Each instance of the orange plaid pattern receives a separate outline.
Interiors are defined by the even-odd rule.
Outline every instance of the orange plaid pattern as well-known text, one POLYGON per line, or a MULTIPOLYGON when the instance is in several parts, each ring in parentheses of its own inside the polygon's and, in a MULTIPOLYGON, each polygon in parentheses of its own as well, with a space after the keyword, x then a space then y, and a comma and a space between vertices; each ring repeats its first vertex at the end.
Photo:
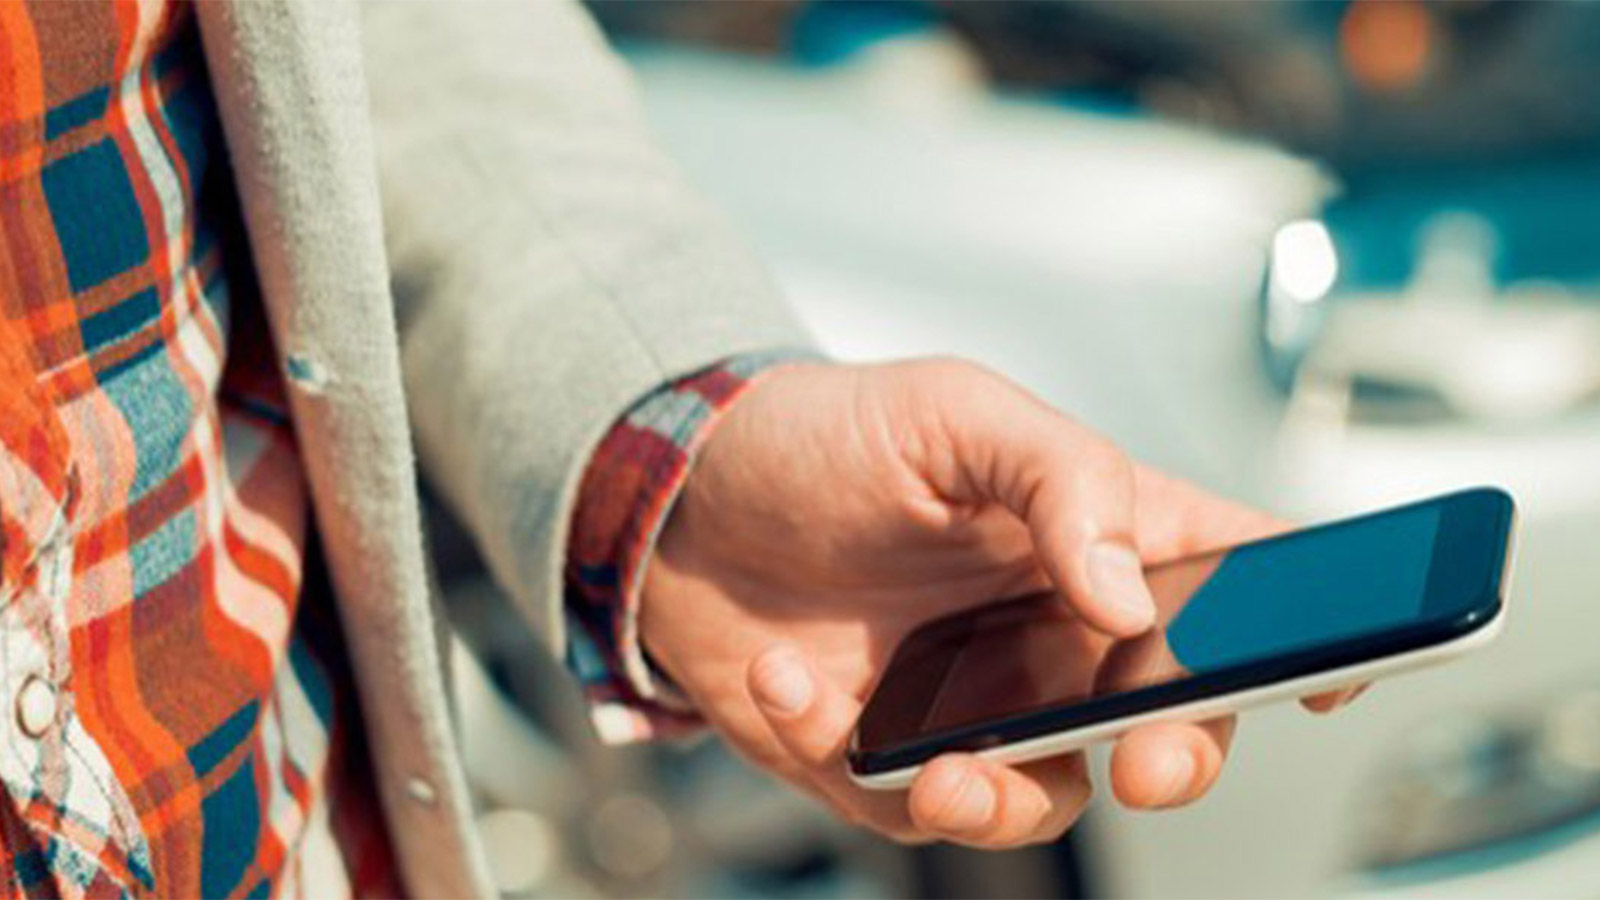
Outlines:
MULTIPOLYGON (((391 895, 398 894, 330 595, 309 580, 307 492, 255 283, 190 8, 177 0, 0 0, 0 897, 391 895)), ((694 716, 644 702, 645 669, 634 632, 637 575, 686 473, 694 442, 767 360, 750 356, 661 388, 621 419, 592 460, 577 516, 569 573, 569 613, 578 623, 569 652, 609 738, 641 736, 669 721, 693 726, 694 716)))
POLYGON ((191 10, 166 0, 0 1, 0 751, 0 896, 242 896, 262 893, 394 892, 377 806, 360 771, 366 761, 341 670, 343 656, 327 594, 302 591, 308 539, 307 493, 252 275, 191 10), (318 857, 345 863, 310 871, 301 862, 319 842, 318 857))

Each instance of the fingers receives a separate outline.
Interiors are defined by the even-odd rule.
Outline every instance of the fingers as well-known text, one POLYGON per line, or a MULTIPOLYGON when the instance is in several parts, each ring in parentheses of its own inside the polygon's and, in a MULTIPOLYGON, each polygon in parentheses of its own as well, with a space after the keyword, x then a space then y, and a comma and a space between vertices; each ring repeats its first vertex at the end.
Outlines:
MULTIPOLYGON (((1139 545, 1144 556, 1156 564, 1283 532, 1289 524, 1260 511, 1213 495, 1184 481, 1148 467, 1136 465, 1137 501, 1136 518, 1139 528, 1139 545)), ((1352 702, 1364 692, 1367 684, 1302 698, 1302 706, 1318 714, 1332 712, 1352 702)))
POLYGON ((781 643, 758 656, 749 669, 748 686, 779 744, 806 774, 806 787, 824 797, 842 817, 905 843, 946 840, 977 847, 1002 848, 1053 840, 1076 820, 1091 793, 1081 757, 1054 759, 1013 768, 965 754, 950 754, 934 760, 920 773, 909 793, 868 791, 853 784, 845 774, 844 752, 861 708, 858 701, 820 675, 795 647, 781 643))
POLYGON ((1190 674, 1177 662, 1163 630, 1153 630, 1139 637, 1114 643, 1105 654, 1094 677, 1094 694, 1099 695, 1133 690, 1149 685, 1167 682, 1190 674))
MULTIPOLYGON (((1136 808, 1165 808, 1193 802, 1209 790, 1220 773, 1236 722, 1232 716, 1199 724, 1173 723, 1155 724, 1133 730, 1121 738, 1112 753, 1111 774, 1114 793, 1125 805, 1136 808)), ((1095 680, 1098 693, 1132 689, 1145 684, 1167 681, 1184 674, 1160 631, 1120 643, 1107 655, 1095 680)))
POLYGON ((822 767, 842 762, 849 737, 861 711, 860 702, 824 678, 819 678, 807 659, 791 644, 778 644, 759 655, 750 666, 748 677, 750 691, 782 746, 802 764, 812 767, 822 767))
POLYGON ((861 710, 860 702, 818 672, 794 645, 778 644, 759 655, 752 663, 746 676, 750 693, 782 750, 790 756, 806 790, 820 797, 847 821, 868 827, 902 843, 926 842, 930 837, 917 831, 910 821, 901 794, 866 790, 851 782, 846 774, 845 751, 861 710))
POLYGON ((1040 426, 1040 445, 1030 454, 1019 453, 1017 481, 1024 486, 1019 497, 1013 491, 1011 509, 1027 523, 1044 569, 1065 596, 1070 606, 1093 626, 1115 636, 1132 636, 1152 626, 1156 613, 1154 600, 1143 576, 1143 567, 1133 536, 1133 481, 1129 462, 1112 445, 1064 420, 1040 426))
POLYGON ((912 821, 923 830, 948 841, 988 849, 1010 848, 1056 840, 1081 814, 1091 793, 1082 756, 1077 754, 1016 767, 1010 767, 967 754, 947 754, 926 765, 913 784, 907 797, 912 821))
POLYGON ((991 501, 1005 506, 1028 526, 1040 563, 1070 604, 1089 624, 1112 635, 1125 636, 1144 632, 1155 620, 1155 603, 1145 582, 1136 540, 1134 467, 1113 444, 997 377, 958 368, 955 383, 930 379, 940 418, 950 457, 931 473, 940 492, 973 501, 991 501))
POLYGON ((1197 799, 1209 790, 1219 776, 1235 726, 1235 719, 1230 716, 1200 724, 1163 723, 1136 728, 1118 740, 1112 754, 1110 771, 1114 795, 1126 806, 1147 809, 1181 806, 1197 799))

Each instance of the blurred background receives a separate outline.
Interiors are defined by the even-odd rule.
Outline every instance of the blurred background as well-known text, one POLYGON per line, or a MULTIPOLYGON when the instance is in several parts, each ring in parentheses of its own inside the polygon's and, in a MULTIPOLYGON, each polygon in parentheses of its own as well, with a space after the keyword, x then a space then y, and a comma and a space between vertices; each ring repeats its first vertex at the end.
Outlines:
POLYGON ((564 676, 535 664, 530 638, 492 613, 492 590, 465 547, 443 547, 442 575, 462 610, 459 690, 498 880, 512 896, 855 897, 1468 897, 1600 895, 1600 507, 1600 4, 1476 0, 1315 2, 696 2, 600 0, 589 6, 636 68, 646 107, 667 147, 762 251, 827 350, 846 360, 957 352, 1003 371, 1151 462, 1297 519, 1317 520, 1483 481, 1510 487, 1523 511, 1514 611, 1505 637, 1485 654, 1379 687, 1341 716, 1317 720, 1286 706, 1247 714, 1222 783, 1192 810, 1130 814, 1105 797, 1060 845, 999 855, 891 846, 841 827, 707 743, 687 750, 598 748, 564 676))

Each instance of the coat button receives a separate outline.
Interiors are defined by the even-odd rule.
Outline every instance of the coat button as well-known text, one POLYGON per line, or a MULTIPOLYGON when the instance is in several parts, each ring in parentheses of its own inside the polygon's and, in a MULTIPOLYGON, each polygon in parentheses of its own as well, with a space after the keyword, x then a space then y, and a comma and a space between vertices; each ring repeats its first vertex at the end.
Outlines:
POLYGON ((28 677, 18 695, 16 710, 18 725, 25 734, 36 739, 42 737, 54 722, 57 714, 57 695, 55 687, 41 676, 33 675, 28 677))
POLYGON ((407 780, 406 786, 407 792, 413 801, 425 805, 430 805, 436 800, 436 793, 432 784, 419 777, 412 777, 407 780))

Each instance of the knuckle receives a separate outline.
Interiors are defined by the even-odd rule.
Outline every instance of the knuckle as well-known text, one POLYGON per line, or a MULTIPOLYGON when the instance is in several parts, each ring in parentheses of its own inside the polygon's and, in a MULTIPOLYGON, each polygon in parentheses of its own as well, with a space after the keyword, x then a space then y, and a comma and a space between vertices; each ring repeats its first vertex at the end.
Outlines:
POLYGON ((953 356, 933 356, 906 363, 907 385, 932 408, 946 410, 967 411, 972 409, 972 404, 983 403, 997 390, 1016 390, 1011 382, 995 371, 973 361, 953 356))
POLYGON ((1062 526, 1079 539, 1091 540, 1108 530, 1120 534, 1126 523, 1132 520, 1134 497, 1132 463, 1120 449, 1106 439, 1096 436, 1082 454, 1076 455, 1064 486, 1068 493, 1067 505, 1079 513, 1077 519, 1062 526))
POLYGON ((1091 431, 1086 433, 1075 469, 1082 484, 1097 487, 1111 485, 1132 487, 1134 471, 1133 463, 1120 446, 1107 437, 1091 431))

